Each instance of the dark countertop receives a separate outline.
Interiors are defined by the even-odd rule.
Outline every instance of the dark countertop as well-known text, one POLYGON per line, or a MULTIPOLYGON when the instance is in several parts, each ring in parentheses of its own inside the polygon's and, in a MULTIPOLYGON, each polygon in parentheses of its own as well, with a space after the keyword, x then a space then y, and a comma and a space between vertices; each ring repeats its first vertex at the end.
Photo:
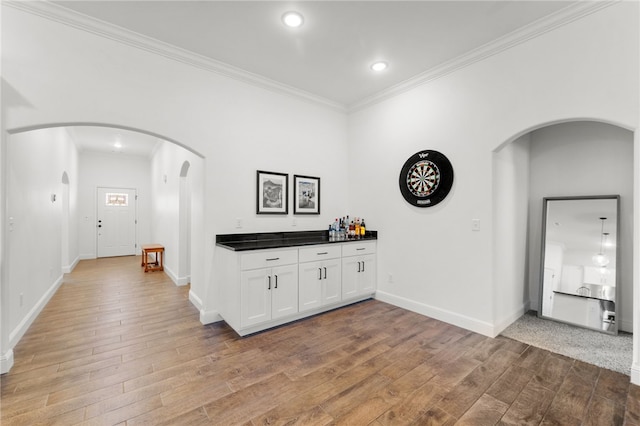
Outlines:
POLYGON ((357 239, 330 241, 326 230, 321 231, 278 232, 260 233, 236 234, 228 234, 216 235, 216 245, 234 251, 243 251, 265 249, 294 247, 323 244, 346 243, 369 241, 373 241, 377 240, 377 231, 367 231, 366 235, 357 239))
POLYGON ((614 302, 613 300, 601 298, 599 297, 590 296, 586 296, 580 295, 576 293, 571 293, 559 291, 553 291, 554 293, 569 296, 583 298, 588 299, 592 299, 607 302, 614 302))

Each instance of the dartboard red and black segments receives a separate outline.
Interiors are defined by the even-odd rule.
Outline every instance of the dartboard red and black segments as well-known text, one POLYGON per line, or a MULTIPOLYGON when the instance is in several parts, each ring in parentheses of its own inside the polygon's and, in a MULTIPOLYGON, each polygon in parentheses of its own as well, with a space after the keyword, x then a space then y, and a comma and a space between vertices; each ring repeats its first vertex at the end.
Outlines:
POLYGON ((438 187, 440 179, 440 173, 438 167, 433 162, 426 160, 428 161, 420 161, 412 165, 407 173, 406 182, 407 186, 413 195, 420 197, 425 197, 431 195, 438 187))
POLYGON ((407 160, 402 168, 399 178, 399 183, 401 192, 406 201, 415 206, 420 207, 428 207, 436 205, 440 202, 448 195, 453 183, 453 168, 447 157, 438 151, 426 150, 415 154, 407 160))

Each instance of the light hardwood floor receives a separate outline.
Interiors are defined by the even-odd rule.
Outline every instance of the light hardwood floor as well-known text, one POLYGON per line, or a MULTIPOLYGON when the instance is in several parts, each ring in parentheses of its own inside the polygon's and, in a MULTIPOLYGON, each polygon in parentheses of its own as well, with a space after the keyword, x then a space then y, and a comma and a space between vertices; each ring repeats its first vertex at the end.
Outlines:
POLYGON ((176 287, 163 272, 143 273, 138 256, 79 262, 16 348, 14 369, 1 377, 1 425, 63 424, 115 425, 197 425, 201 424, 248 425, 341 424, 350 425, 435 424, 480 425, 640 425, 640 387, 629 384, 629 377, 503 338, 489 338, 377 301, 367 301, 241 339, 223 322, 205 326, 198 322, 198 313, 188 300, 188 287, 176 287))

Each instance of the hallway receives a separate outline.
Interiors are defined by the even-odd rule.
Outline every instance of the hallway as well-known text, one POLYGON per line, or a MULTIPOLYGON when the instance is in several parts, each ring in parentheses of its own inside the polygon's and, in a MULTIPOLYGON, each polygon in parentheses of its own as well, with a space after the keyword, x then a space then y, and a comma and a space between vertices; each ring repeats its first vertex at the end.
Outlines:
POLYGON ((176 287, 164 273, 144 273, 137 256, 80 261, 16 348, 14 369, 2 377, 2 424, 169 424, 358 424, 525 424, 640 425, 640 387, 629 384, 629 377, 503 338, 492 339, 377 301, 368 301, 241 339, 223 322, 202 326, 197 311, 188 301, 188 286, 176 287))

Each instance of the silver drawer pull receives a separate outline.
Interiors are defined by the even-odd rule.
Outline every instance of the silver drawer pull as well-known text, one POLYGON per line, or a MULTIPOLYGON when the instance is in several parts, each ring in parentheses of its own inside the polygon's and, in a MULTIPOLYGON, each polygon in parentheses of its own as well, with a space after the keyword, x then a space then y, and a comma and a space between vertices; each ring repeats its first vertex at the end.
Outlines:
POLYGON ((275 258, 267 258, 266 261, 273 261, 278 260, 281 258, 277 257, 275 258))
POLYGON ((365 250, 367 248, 356 248, 357 251, 365 250))
POLYGON ((327 252, 318 252, 317 255, 326 255, 329 253, 327 252))

